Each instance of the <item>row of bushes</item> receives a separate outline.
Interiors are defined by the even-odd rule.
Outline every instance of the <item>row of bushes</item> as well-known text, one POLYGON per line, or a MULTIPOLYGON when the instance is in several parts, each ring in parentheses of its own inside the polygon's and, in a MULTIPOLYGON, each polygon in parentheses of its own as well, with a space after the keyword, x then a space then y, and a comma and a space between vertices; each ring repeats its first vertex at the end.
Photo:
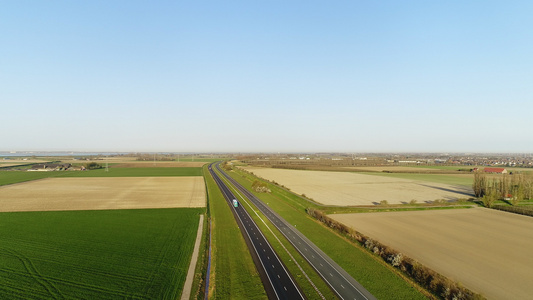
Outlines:
POLYGON ((439 298, 448 300, 473 299, 484 299, 484 297, 471 291, 468 289, 408 257, 399 252, 368 237, 337 221, 330 218, 322 211, 312 208, 307 208, 307 213, 314 218, 318 220, 339 233, 345 236, 353 242, 357 242, 376 255, 380 256, 385 262, 398 269, 439 298))
POLYGON ((531 207, 510 206, 505 205, 494 205, 492 208, 500 210, 509 212, 533 217, 533 208, 531 207))

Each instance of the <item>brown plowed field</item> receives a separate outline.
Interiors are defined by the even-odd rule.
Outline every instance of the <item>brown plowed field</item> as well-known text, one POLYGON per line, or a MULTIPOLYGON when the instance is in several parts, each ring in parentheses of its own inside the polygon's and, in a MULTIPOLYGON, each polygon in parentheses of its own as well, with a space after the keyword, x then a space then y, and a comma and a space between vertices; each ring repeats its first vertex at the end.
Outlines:
POLYGON ((320 203, 327 205, 336 205, 345 206, 378 204, 384 199, 390 204, 406 202, 413 200, 420 202, 441 199, 451 200, 470 197, 472 188, 431 182, 362 174, 342 172, 314 171, 293 170, 251 167, 244 168, 263 178, 274 181, 289 188, 296 193, 305 195, 320 203))
POLYGON ((533 292, 533 257, 533 218, 484 208, 464 209, 356 214, 338 214, 329 216, 403 253, 440 273, 461 283, 465 286, 484 295, 489 299, 531 299, 533 292))
POLYGON ((0 212, 19 211, 43 211, 76 210, 132 209, 151 208, 196 207, 205 207, 206 199, 204 181, 203 177, 196 176, 192 177, 131 177, 93 178, 52 178, 0 187, 0 212))

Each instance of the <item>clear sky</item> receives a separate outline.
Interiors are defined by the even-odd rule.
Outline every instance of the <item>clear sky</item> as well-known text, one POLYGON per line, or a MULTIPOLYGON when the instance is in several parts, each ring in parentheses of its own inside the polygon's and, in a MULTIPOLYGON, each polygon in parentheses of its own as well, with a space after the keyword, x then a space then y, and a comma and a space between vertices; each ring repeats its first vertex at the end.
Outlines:
POLYGON ((0 150, 59 150, 201 152, 320 152, 324 151, 345 152, 533 152, 533 1, 148 1, 14 1, 0 1, 0 150))

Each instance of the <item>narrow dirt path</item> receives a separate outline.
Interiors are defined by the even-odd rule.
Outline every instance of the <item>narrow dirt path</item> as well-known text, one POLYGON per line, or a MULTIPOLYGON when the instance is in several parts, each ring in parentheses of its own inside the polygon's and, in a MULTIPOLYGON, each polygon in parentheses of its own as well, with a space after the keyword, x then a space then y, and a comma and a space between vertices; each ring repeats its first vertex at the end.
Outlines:
POLYGON ((196 264, 197 262, 201 240, 203 229, 203 225, 204 215, 200 215, 199 225, 197 234, 194 248, 186 279, 182 293, 181 300, 188 300, 190 297, 196 264))

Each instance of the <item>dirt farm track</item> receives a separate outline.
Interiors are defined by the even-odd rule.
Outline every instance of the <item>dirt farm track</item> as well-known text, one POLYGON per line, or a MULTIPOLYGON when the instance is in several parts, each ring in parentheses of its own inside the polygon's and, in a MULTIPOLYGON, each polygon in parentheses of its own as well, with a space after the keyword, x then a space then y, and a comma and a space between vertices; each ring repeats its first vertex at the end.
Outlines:
POLYGON ((401 252, 442 274, 460 282, 465 286, 484 295, 489 299, 531 299, 533 292, 533 257, 533 218, 484 208, 464 209, 356 214, 341 214, 329 216, 380 242, 401 252))
POLYGON ((205 187, 203 177, 198 176, 190 177, 140 177, 84 178, 51 178, 0 187, 0 212, 21 211, 43 211, 76 210, 131 209, 150 208, 199 207, 205 207, 206 203, 205 187))

